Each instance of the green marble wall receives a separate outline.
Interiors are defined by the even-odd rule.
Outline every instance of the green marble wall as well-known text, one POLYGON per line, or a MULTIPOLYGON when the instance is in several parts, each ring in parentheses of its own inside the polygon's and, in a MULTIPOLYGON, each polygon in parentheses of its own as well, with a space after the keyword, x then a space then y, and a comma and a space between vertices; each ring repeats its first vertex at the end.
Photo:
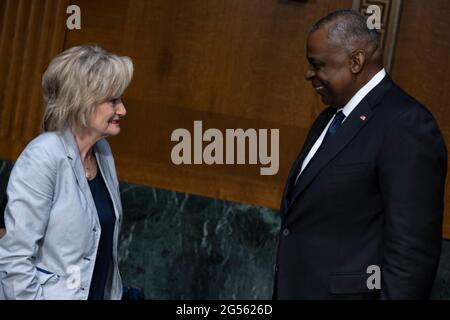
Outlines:
MULTIPOLYGON (((273 280, 272 276, 277 244, 277 235, 280 225, 278 213, 274 210, 154 188, 121 183, 121 190, 124 213, 124 219, 119 250, 120 265, 125 284, 144 288, 146 299, 271 299, 273 280)), ((450 299, 450 241, 443 241, 442 256, 432 295, 432 299, 450 299)), ((0 161, 0 197, 4 194, 5 186, 12 166, 12 162, 0 161)))
POLYGON ((124 282, 145 288, 146 298, 153 299, 266 299, 271 297, 272 287, 273 266, 275 262, 276 239, 280 224, 277 213, 272 210, 158 189, 121 184, 123 206, 125 215, 120 248, 120 262, 124 276, 124 282))

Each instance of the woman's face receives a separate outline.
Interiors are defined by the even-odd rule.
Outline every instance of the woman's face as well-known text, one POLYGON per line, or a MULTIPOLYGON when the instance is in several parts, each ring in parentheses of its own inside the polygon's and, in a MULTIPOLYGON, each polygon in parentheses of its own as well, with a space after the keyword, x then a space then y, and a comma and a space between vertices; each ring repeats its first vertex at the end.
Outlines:
POLYGON ((117 135, 120 131, 120 119, 126 115, 126 110, 121 98, 115 98, 98 105, 90 119, 90 128, 95 134, 101 137, 112 136, 117 135))

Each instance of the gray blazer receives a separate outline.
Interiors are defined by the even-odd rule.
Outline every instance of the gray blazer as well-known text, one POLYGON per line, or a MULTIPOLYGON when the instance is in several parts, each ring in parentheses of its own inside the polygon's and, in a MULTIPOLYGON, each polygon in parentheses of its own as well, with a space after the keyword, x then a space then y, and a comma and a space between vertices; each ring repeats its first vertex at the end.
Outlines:
MULTIPOLYGON (((5 214, 6 235, 0 239, 0 282, 6 299, 87 299, 94 267, 101 230, 94 201, 86 179, 77 144, 71 132, 67 130, 61 133, 51 132, 43 133, 28 144, 17 160, 11 173, 7 189, 8 201, 5 214)), ((106 140, 102 139, 96 143, 94 148, 99 170, 103 177, 114 205, 116 220, 113 243, 113 266, 108 274, 111 286, 105 289, 105 299, 120 299, 122 294, 122 283, 118 268, 117 253, 118 238, 122 219, 122 210, 117 176, 111 150, 106 140)))

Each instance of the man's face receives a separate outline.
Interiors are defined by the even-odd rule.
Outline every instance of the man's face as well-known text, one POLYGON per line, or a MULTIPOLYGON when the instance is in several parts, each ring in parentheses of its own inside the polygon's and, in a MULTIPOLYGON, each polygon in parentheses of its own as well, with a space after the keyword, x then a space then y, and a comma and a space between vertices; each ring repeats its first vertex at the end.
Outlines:
POLYGON ((330 41, 327 37, 327 27, 322 27, 308 35, 307 44, 307 57, 309 65, 305 75, 306 80, 311 81, 314 88, 321 97, 324 104, 338 108, 342 107, 350 100, 354 93, 353 82, 353 78, 351 70, 351 60, 348 51, 344 48, 330 41))

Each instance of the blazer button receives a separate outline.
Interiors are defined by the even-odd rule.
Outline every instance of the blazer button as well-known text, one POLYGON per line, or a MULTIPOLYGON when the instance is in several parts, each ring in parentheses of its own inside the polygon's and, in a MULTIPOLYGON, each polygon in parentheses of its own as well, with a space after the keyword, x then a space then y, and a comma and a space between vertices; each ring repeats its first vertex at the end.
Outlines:
POLYGON ((289 234, 289 231, 286 227, 283 231, 283 235, 286 236, 290 235, 289 234))

